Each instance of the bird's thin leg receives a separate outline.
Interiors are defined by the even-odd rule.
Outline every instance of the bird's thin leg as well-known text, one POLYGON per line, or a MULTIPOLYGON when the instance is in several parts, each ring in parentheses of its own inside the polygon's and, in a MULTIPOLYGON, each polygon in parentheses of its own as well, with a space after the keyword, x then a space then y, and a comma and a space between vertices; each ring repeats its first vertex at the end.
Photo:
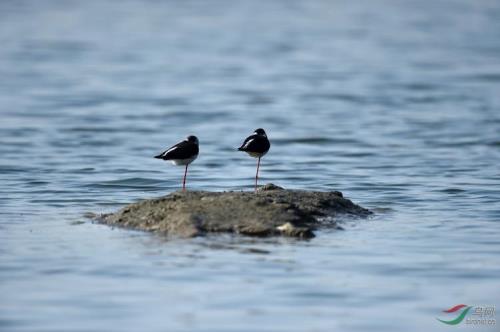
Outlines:
POLYGON ((262 158, 258 157, 257 169, 256 173, 255 182, 255 191, 257 191, 258 175, 260 164, 260 159, 262 158))
POLYGON ((188 164, 186 164, 185 171, 183 179, 183 189, 181 190, 185 191, 185 187, 186 179, 187 174, 188 164))

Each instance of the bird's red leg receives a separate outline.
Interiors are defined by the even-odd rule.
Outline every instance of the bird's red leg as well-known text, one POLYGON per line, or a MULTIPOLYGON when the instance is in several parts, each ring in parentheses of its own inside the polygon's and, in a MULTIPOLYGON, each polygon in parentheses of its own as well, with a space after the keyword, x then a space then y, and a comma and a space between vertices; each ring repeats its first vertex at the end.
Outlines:
POLYGON ((260 163, 260 157, 258 157, 257 169, 256 173, 255 182, 255 191, 257 191, 258 175, 260 163))
POLYGON ((185 171, 183 181, 183 189, 181 190, 185 191, 186 175, 187 175, 188 163, 185 168, 185 171))

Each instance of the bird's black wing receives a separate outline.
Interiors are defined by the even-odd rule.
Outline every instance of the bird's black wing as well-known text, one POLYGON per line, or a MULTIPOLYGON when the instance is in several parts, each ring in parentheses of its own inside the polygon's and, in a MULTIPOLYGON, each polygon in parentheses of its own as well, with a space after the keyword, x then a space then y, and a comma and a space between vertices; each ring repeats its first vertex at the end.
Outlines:
POLYGON ((169 160, 186 159, 191 158, 199 153, 199 149, 198 145, 188 141, 183 141, 178 143, 167 150, 154 157, 156 158, 165 160, 169 160))
POLYGON ((246 138, 242 144, 238 149, 238 150, 242 151, 246 151, 246 147, 249 142, 254 139, 259 135, 255 134, 252 134, 246 138))
POLYGON ((264 136, 258 135, 252 135, 248 137, 247 138, 242 145, 238 150, 247 152, 264 153, 268 151, 270 147, 270 143, 268 139, 264 136))

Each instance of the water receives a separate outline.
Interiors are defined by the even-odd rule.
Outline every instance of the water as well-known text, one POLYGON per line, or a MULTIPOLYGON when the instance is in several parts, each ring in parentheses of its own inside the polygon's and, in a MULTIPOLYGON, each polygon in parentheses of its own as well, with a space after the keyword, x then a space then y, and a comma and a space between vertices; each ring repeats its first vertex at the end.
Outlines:
POLYGON ((0 331, 218 331, 437 331, 451 328, 435 320, 452 318, 441 311, 457 304, 498 306, 500 267, 500 5, 498 1, 266 1, 4 1, 0 2, 0 331), (345 231, 323 230, 311 241, 248 238, 225 235, 166 241, 153 235, 92 224, 81 216, 86 212, 108 212, 139 199, 163 195, 179 188, 183 171, 151 157, 190 133, 199 136, 202 152, 190 169, 188 187, 194 190, 251 190, 255 161, 234 150, 257 127, 265 127, 272 142, 271 152, 262 160, 262 182, 272 182, 288 188, 341 191, 348 197, 377 213, 369 220, 342 220, 345 231))

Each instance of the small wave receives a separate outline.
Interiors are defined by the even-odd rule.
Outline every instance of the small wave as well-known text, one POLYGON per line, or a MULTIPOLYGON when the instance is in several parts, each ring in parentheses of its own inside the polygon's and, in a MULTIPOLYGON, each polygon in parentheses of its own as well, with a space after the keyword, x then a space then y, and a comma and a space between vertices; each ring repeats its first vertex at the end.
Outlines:
POLYGON ((412 91, 429 91, 436 90, 439 86, 435 84, 426 83, 412 82, 414 83, 401 84, 400 87, 412 91))
POLYGON ((122 132, 123 130, 122 128, 116 127, 103 127, 95 126, 95 124, 91 124, 93 125, 83 126, 78 126, 61 129, 61 132, 78 133, 105 133, 122 132))
POLYGON ((340 153, 339 156, 348 157, 359 157, 357 158, 365 157, 369 157, 377 155, 375 153, 367 152, 354 152, 350 153, 344 152, 345 153, 340 153))
POLYGON ((500 73, 485 73, 481 74, 478 74, 470 76, 471 79, 480 81, 489 82, 500 82, 500 73))
POLYGON ((451 194, 456 194, 465 192, 465 190, 458 188, 447 188, 439 191, 441 192, 451 194))
POLYGON ((351 94, 343 93, 305 93, 307 94, 302 94, 302 98, 307 100, 312 99, 323 99, 341 101, 349 103, 360 104, 366 104, 367 102, 367 98, 363 97, 363 96, 351 94))
MULTIPOLYGON (((13 166, 4 165, 0 165, 0 173, 22 173, 30 171, 30 169, 29 168, 13 166)), ((31 170, 33 170, 32 168, 31 170)))
POLYGON ((487 144, 490 146, 497 147, 500 147, 500 141, 493 141, 487 144))
POLYGON ((309 144, 313 145, 334 144, 361 144, 361 142, 357 140, 346 138, 340 138, 318 137, 301 137, 297 138, 281 138, 273 139, 273 143, 282 144, 309 144))
POLYGON ((105 181, 89 184, 86 186, 93 188, 123 188, 146 189, 155 188, 159 187, 160 181, 155 179, 135 177, 131 178, 128 178, 116 180, 105 181))

